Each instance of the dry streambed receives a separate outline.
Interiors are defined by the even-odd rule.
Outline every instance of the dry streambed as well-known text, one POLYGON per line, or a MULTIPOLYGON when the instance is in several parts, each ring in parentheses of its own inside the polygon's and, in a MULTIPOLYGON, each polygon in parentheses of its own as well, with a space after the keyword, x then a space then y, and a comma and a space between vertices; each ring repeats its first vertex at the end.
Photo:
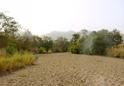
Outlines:
POLYGON ((109 58, 105 57, 95 56, 79 55, 75 55, 67 53, 63 53, 59 54, 60 53, 56 54, 41 55, 38 60, 36 64, 36 65, 28 67, 27 67, 24 69, 19 70, 10 74, 2 76, 0 76, 0 86, 124 86, 124 59, 109 58))

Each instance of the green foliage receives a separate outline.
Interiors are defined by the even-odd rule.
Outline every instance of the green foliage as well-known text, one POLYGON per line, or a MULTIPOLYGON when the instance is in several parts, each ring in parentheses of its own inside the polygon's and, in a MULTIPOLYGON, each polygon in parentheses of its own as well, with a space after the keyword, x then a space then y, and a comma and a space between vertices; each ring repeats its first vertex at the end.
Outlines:
POLYGON ((115 30, 114 30, 111 32, 110 32, 106 30, 101 30, 97 32, 96 32, 94 36, 95 36, 93 40, 93 54, 104 55, 106 54, 106 49, 107 49, 115 45, 117 45, 121 43, 122 43, 122 38, 119 31, 115 30))
POLYGON ((104 30, 100 30, 102 31, 98 31, 94 36, 95 36, 93 40, 93 48, 92 46, 93 50, 93 54, 104 55, 105 53, 106 47, 107 49, 108 43, 104 40, 106 40, 106 36, 108 33, 108 31, 104 30))
POLYGON ((79 54, 87 54, 102 55, 106 55, 106 49, 110 48, 115 45, 117 45, 121 43, 122 43, 122 38, 120 32, 116 30, 114 30, 110 32, 107 30, 103 30, 105 29, 95 32, 97 31, 95 31, 89 32, 89 35, 87 31, 83 30, 82 34, 74 34, 71 41, 70 50, 72 53, 79 54))
POLYGON ((4 14, 5 13, 0 13, 1 27, 0 31, 1 30, 3 30, 4 31, 6 36, 13 37, 15 36, 15 32, 17 32, 18 31, 20 26, 19 25, 14 19, 13 17, 10 17, 4 14))
POLYGON ((6 48, 6 53, 10 55, 14 55, 17 51, 17 49, 16 44, 12 43, 10 43, 6 48))
POLYGON ((81 34, 76 33, 74 34, 73 35, 73 36, 71 40, 72 43, 77 43, 78 39, 79 41, 80 35, 81 34))
POLYGON ((71 45, 70 49, 71 53, 75 54, 79 54, 80 52, 79 47, 74 45, 71 45))
POLYGON ((59 37, 58 39, 54 41, 53 46, 52 50, 53 48, 53 52, 67 52, 68 50, 69 43, 67 39, 62 37, 59 37))
POLYGON ((44 47, 40 47, 39 50, 38 50, 40 54, 45 54, 47 52, 45 48, 44 47))
POLYGON ((3 48, 8 47, 7 50, 9 53, 12 53, 13 51, 12 52, 10 51, 11 49, 14 50, 13 47, 7 45, 7 44, 12 42, 15 41, 16 37, 16 33, 19 29, 20 26, 19 25, 14 19, 15 18, 7 16, 3 13, 0 13, 0 48, 3 48))
POLYGON ((41 37, 36 36, 32 35, 32 33, 28 30, 26 29, 25 31, 23 28, 24 32, 23 32, 19 29, 22 29, 21 26, 15 21, 13 17, 10 17, 4 14, 5 13, 0 13, 0 22, 1 20, 0 24, 1 22, 0 27, 0 49, 5 48, 7 52, 7 54, 14 54, 14 53, 18 48, 18 52, 25 51, 30 51, 34 53, 37 53, 38 52, 38 48, 42 45, 42 41, 41 37), (12 44, 12 45, 8 43, 15 43, 14 44, 14 45, 12 44), (16 48, 15 46, 16 44, 16 48))
MULTIPOLYGON (((52 40, 51 38, 46 36, 41 38, 42 37, 40 37, 33 35, 32 34, 29 30, 26 30, 22 32, 20 29, 21 29, 20 25, 15 21, 13 17, 10 17, 4 14, 5 13, 0 13, 0 50, 3 49, 5 50, 6 49, 7 54, 12 55, 16 53, 14 52, 20 52, 29 51, 35 53, 43 53, 60 52, 68 52, 68 48, 72 53, 77 54, 92 54, 97 55, 95 54, 102 55, 106 55, 106 50, 111 48, 112 46, 116 46, 122 43, 122 37, 119 31, 117 30, 110 31, 106 30, 95 31, 89 32, 86 29, 82 30, 78 33, 73 34, 72 38, 69 42, 66 38, 60 37, 56 40, 52 40)), ((122 47, 121 49, 114 49, 113 52, 123 52, 123 51, 122 47)), ((120 53, 119 56, 124 56, 122 54, 120 55, 120 53)), ((116 55, 113 56, 118 56, 118 54, 116 55)))
POLYGON ((122 43, 123 42, 122 37, 119 31, 115 29, 115 30, 112 31, 111 34, 112 32, 112 37, 113 45, 117 45, 122 43))
POLYGON ((81 37, 80 39, 79 46, 81 55, 82 54, 92 54, 94 52, 92 52, 93 38, 92 36, 84 36, 86 37, 81 37))
POLYGON ((43 41, 41 47, 44 47, 47 53, 51 48, 52 50, 53 44, 53 40, 49 37, 44 37, 42 41, 43 41))
POLYGON ((72 40, 71 38, 70 49, 71 53, 75 54, 79 54, 80 52, 80 45, 79 47, 80 43, 80 35, 77 33, 73 35, 72 40))

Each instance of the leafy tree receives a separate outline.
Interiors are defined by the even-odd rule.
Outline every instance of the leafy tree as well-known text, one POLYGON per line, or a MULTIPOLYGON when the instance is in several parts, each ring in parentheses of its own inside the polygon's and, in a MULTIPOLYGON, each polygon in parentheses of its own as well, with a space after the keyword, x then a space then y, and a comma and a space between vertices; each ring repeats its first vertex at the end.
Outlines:
POLYGON ((5 13, 0 13, 0 48, 5 48, 3 49, 7 48, 7 52, 8 50, 13 52, 14 48, 12 50, 12 46, 9 46, 10 43, 16 43, 16 32, 20 29, 20 25, 15 21, 13 17, 10 17, 4 14, 5 13))
POLYGON ((68 51, 68 47, 69 43, 67 39, 62 37, 59 37, 58 39, 54 41, 53 47, 53 51, 56 52, 67 52, 68 51))
POLYGON ((106 51, 106 47, 107 48, 109 43, 106 41, 108 38, 107 39, 108 31, 103 29, 104 30, 101 30, 95 33, 93 41, 93 52, 92 50, 93 54, 95 54, 104 55, 106 51))
POLYGON ((38 50, 41 46, 43 41, 41 40, 43 39, 37 36, 32 36, 31 49, 32 52, 37 53, 38 53, 38 50))
POLYGON ((73 35, 73 36, 71 40, 72 43, 76 43, 79 39, 80 38, 80 34, 76 33, 74 34, 73 35))
POLYGON ((71 47, 70 49, 72 53, 78 53, 76 54, 80 53, 87 54, 93 54, 104 55, 106 54, 106 50, 109 48, 110 48, 115 45, 117 45, 121 43, 122 43, 122 38, 120 32, 116 30, 114 30, 110 32, 107 30, 104 29, 102 30, 95 32, 97 31, 92 31, 90 34, 89 32, 85 30, 81 31, 82 35, 81 36, 78 34, 74 34, 72 39, 71 42, 71 47))
POLYGON ((15 21, 13 17, 6 16, 4 13, 0 13, 0 31, 4 31, 6 36, 10 36, 14 37, 15 35, 15 31, 16 33, 19 29, 20 25, 15 21))
POLYGON ((122 37, 119 31, 115 29, 116 30, 114 30, 110 33, 112 33, 112 39, 113 45, 117 45, 122 43, 123 42, 122 37))
POLYGON ((80 40, 80 34, 77 33, 72 35, 74 36, 72 37, 70 47, 70 51, 75 54, 79 54, 80 52, 80 42, 79 44, 80 40))
POLYGON ((46 50, 47 53, 51 48, 52 50, 53 44, 53 40, 49 37, 45 36, 44 38, 43 36, 43 40, 42 47, 44 47, 46 50))
POLYGON ((88 30, 84 29, 83 28, 80 32, 83 37, 88 36, 88 32, 89 34, 88 30))
POLYGON ((20 50, 26 50, 30 51, 31 47, 31 44, 32 40, 31 42, 32 38, 32 33, 28 30, 27 30, 23 33, 21 34, 23 35, 18 38, 18 46, 20 50))

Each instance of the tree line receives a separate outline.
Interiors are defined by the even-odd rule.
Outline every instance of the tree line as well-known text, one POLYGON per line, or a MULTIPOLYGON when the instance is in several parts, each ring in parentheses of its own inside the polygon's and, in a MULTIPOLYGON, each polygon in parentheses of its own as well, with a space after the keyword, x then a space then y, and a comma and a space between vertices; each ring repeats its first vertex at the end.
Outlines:
POLYGON ((118 45, 122 44, 123 40, 122 39, 121 33, 116 29, 112 31, 107 31, 109 30, 103 29, 98 31, 94 31, 82 30, 78 33, 73 34, 72 39, 70 40, 65 39, 67 38, 61 37, 60 37, 55 40, 54 40, 50 37, 47 36, 41 37, 34 35, 28 30, 24 30, 13 17, 10 17, 4 14, 5 13, 0 13, 0 54, 3 54, 4 52, 7 54, 15 54, 13 53, 18 52, 29 51, 35 54, 40 53, 65 52, 70 52, 74 54, 81 54, 98 55, 108 55, 107 53, 108 51, 112 51, 113 48, 117 48, 118 46, 118 45), (22 31, 23 30, 25 31, 22 31))
POLYGON ((119 31, 115 29, 116 30, 110 31, 103 29, 99 31, 94 31, 90 32, 86 30, 82 30, 82 31, 81 35, 77 33, 73 35, 73 36, 70 43, 71 43, 71 47, 70 48, 71 52, 77 54, 82 54, 80 53, 84 54, 97 55, 106 55, 108 51, 106 51, 110 49, 114 46, 117 46, 123 42, 122 37, 119 31))
POLYGON ((66 52, 68 47, 69 41, 65 38, 61 37, 56 40, 52 40, 51 38, 46 36, 42 37, 37 36, 32 34, 28 29, 23 29, 16 20, 12 17, 10 17, 4 14, 5 13, 0 13, 0 54, 7 53, 5 54, 10 54, 10 55, 15 53, 16 52, 22 52, 23 54, 23 51, 29 51, 33 53, 43 53, 60 52, 64 52, 62 51, 66 52))

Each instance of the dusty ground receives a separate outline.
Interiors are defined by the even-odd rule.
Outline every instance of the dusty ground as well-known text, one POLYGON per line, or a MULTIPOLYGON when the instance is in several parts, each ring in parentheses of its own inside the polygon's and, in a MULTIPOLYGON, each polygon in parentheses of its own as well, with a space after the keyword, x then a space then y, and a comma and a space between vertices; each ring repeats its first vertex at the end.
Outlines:
POLYGON ((57 54, 41 55, 36 64, 36 65, 28 67, 27 67, 24 69, 19 70, 7 75, 1 76, 0 77, 0 86, 124 86, 124 59, 109 58, 105 57, 95 56, 79 55, 75 55, 67 53, 60 53, 62 54, 57 54))

